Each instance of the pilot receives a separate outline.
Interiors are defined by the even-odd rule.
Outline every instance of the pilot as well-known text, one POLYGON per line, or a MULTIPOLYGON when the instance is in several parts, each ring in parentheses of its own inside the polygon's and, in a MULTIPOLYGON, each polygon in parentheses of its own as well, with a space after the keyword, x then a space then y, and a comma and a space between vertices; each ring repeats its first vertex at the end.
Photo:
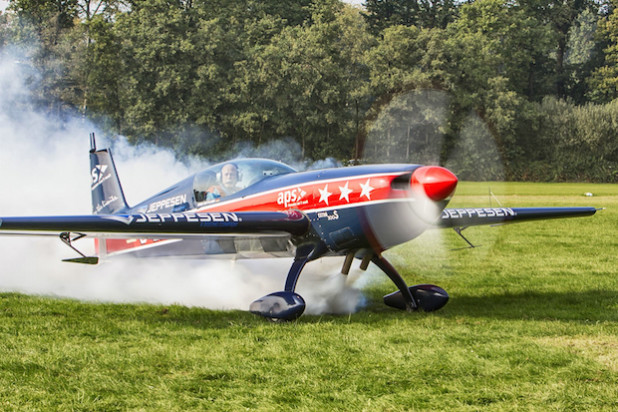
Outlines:
POLYGON ((220 184, 212 186, 208 189, 207 200, 214 200, 234 193, 241 189, 238 185, 239 175, 238 167, 232 163, 228 163, 221 168, 220 184))

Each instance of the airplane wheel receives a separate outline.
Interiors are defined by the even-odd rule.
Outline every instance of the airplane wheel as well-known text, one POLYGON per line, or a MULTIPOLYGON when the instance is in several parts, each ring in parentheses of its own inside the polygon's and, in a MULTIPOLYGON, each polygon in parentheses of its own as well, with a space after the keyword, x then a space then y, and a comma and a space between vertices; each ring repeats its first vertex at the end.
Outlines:
MULTIPOLYGON (((423 309, 426 312, 436 311, 443 307, 448 302, 449 296, 445 290, 435 285, 427 284, 421 284, 408 287, 419 307, 423 309)), ((384 296, 384 303, 389 306, 399 309, 406 310, 405 302, 400 291, 398 291, 384 296)))
POLYGON ((274 322, 289 321, 294 320, 301 316, 306 307, 304 299, 299 295, 293 292, 285 291, 281 291, 267 295, 251 303, 250 308, 250 312, 268 319, 274 322))

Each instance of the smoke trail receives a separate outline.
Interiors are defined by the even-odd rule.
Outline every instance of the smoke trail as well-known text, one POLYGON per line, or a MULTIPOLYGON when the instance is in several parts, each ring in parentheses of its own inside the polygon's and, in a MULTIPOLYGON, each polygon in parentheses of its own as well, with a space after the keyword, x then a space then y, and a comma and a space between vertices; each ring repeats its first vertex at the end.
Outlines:
MULTIPOLYGON (((49 295, 108 302, 144 302, 206 307, 216 309, 248 309, 250 302, 268 293, 282 289, 291 259, 278 259, 246 261, 127 260, 109 261, 98 266, 75 265, 61 262, 63 258, 74 257, 74 253, 55 238, 21 237, 0 237, 0 290, 49 295)), ((84 119, 63 120, 47 116, 32 108, 25 77, 36 75, 23 60, 0 50, 0 146, 0 216, 90 214, 89 141, 87 136, 95 127, 84 119)), ((173 153, 150 146, 134 147, 119 139, 114 144, 115 159, 128 202, 134 204, 198 170, 199 160, 193 159, 189 164, 179 163, 173 153)), ((353 285, 360 275, 353 273, 349 280, 339 273, 341 259, 311 262, 302 273, 297 290, 307 301, 307 313, 351 313, 362 303, 362 293, 353 285)), ((91 241, 79 241, 77 245, 87 253, 92 251, 91 241)))

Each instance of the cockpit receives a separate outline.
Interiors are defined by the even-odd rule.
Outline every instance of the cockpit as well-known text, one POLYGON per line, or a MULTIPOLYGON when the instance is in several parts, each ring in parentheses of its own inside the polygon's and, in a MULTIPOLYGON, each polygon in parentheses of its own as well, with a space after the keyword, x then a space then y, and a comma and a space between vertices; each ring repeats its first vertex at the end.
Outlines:
POLYGON ((244 190, 269 177, 295 172, 294 169, 282 163, 270 160, 262 159, 239 159, 232 161, 218 164, 208 168, 196 174, 193 181, 193 188, 195 199, 198 204, 209 202, 213 202, 223 197, 231 195, 244 190))

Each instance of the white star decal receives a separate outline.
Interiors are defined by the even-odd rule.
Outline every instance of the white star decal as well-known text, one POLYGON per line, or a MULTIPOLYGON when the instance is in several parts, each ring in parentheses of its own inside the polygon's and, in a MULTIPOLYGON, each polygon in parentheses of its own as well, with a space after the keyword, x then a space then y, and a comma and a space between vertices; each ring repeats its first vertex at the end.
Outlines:
POLYGON ((326 185, 324 189, 318 189, 320 193, 320 198, 319 202, 325 201, 326 205, 329 205, 328 200, 329 196, 333 193, 328 192, 328 185, 326 185))
POLYGON ((360 184, 362 190, 361 193, 360 197, 366 196, 369 200, 371 199, 370 196, 372 190, 374 190, 374 188, 370 186, 369 182, 371 181, 368 178, 365 184, 360 184))
POLYGON ((345 186, 341 187, 342 186, 339 186, 340 192, 341 192, 339 200, 345 199, 348 203, 350 202, 349 197, 350 193, 354 192, 352 191, 354 190, 349 189, 348 184, 349 186, 349 182, 346 182, 345 186))

